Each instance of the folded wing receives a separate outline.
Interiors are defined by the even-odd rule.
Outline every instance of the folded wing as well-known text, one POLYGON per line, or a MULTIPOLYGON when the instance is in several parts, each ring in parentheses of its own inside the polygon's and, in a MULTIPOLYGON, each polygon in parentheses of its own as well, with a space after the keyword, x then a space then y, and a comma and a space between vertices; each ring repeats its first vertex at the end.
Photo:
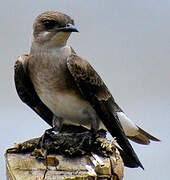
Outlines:
POLYGON ((29 74, 28 63, 30 56, 28 55, 22 55, 20 56, 19 56, 15 64, 14 69, 14 79, 17 92, 21 100, 25 103, 32 109, 43 119, 51 126, 52 126, 52 122, 53 114, 49 109, 48 107, 44 105, 38 96, 30 79, 29 74))
POLYGON ((143 168, 143 167, 132 147, 127 138, 124 132, 119 120, 117 116, 117 113, 114 106, 114 100, 112 96, 104 83, 100 77, 96 72, 90 65, 86 60, 84 60, 75 54, 73 54, 68 58, 67 63, 68 69, 81 93, 90 103, 97 113, 100 118, 107 129, 111 134, 114 137, 116 137, 118 143, 121 147, 128 158, 128 162, 130 158, 130 161, 129 166, 133 167, 137 167, 139 166, 143 168))

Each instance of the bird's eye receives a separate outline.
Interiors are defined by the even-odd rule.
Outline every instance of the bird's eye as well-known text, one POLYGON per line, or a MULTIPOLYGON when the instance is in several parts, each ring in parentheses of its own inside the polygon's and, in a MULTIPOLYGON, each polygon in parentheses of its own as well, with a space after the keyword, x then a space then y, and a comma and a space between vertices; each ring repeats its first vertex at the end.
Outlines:
POLYGON ((54 28, 58 23, 54 20, 45 20, 42 22, 46 29, 49 30, 54 28))

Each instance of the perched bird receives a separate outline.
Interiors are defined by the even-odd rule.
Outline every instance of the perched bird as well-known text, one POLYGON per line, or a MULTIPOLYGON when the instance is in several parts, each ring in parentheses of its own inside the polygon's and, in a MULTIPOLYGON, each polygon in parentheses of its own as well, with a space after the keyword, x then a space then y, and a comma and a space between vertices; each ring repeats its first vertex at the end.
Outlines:
POLYGON ((116 103, 108 89, 101 78, 88 62, 76 54, 72 47, 67 45, 67 40, 72 32, 78 32, 74 24, 74 21, 67 15, 53 11, 49 11, 41 14, 36 18, 33 27, 32 41, 29 55, 26 54, 19 56, 15 64, 15 83, 17 92, 22 101, 30 107, 57 132, 60 132, 63 124, 73 124, 86 126, 91 128, 94 133, 100 128, 104 126, 117 141, 123 151, 130 161, 126 166, 135 167, 143 167, 127 138, 127 137, 136 142, 143 144, 149 144, 150 140, 160 141, 134 124, 125 114, 116 103))

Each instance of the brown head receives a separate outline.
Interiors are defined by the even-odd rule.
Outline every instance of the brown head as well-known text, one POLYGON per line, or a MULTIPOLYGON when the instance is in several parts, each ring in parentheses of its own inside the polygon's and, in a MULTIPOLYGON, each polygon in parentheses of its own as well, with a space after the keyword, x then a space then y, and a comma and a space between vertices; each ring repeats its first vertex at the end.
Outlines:
POLYGON ((65 45, 72 31, 73 32, 78 32, 78 31, 74 25, 74 22, 72 18, 67 15, 58 12, 52 11, 48 11, 41 14, 36 18, 34 23, 33 26, 33 42, 39 45, 43 45, 51 47, 56 46, 61 47, 65 45))

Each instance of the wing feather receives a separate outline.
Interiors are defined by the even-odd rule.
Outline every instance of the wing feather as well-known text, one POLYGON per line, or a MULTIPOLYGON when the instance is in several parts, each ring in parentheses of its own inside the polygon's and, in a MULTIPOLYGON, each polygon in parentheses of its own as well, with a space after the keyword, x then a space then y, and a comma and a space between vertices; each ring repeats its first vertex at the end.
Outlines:
POLYGON ((43 119, 51 126, 52 126, 52 122, 53 114, 49 109, 48 107, 44 105, 38 96, 31 81, 29 76, 28 63, 30 56, 28 55, 21 55, 17 60, 14 67, 14 79, 17 92, 21 100, 25 103, 32 109, 43 119))
POLYGON ((116 137, 118 143, 121 147, 127 156, 131 159, 131 163, 125 165, 128 165, 132 167, 137 167, 139 166, 143 168, 143 167, 128 140, 118 119, 114 104, 114 100, 112 96, 104 83, 98 74, 86 60, 84 60, 75 54, 73 54, 68 58, 67 63, 67 65, 70 72, 77 86, 82 94, 91 104, 107 129, 109 131, 113 137, 116 137))

